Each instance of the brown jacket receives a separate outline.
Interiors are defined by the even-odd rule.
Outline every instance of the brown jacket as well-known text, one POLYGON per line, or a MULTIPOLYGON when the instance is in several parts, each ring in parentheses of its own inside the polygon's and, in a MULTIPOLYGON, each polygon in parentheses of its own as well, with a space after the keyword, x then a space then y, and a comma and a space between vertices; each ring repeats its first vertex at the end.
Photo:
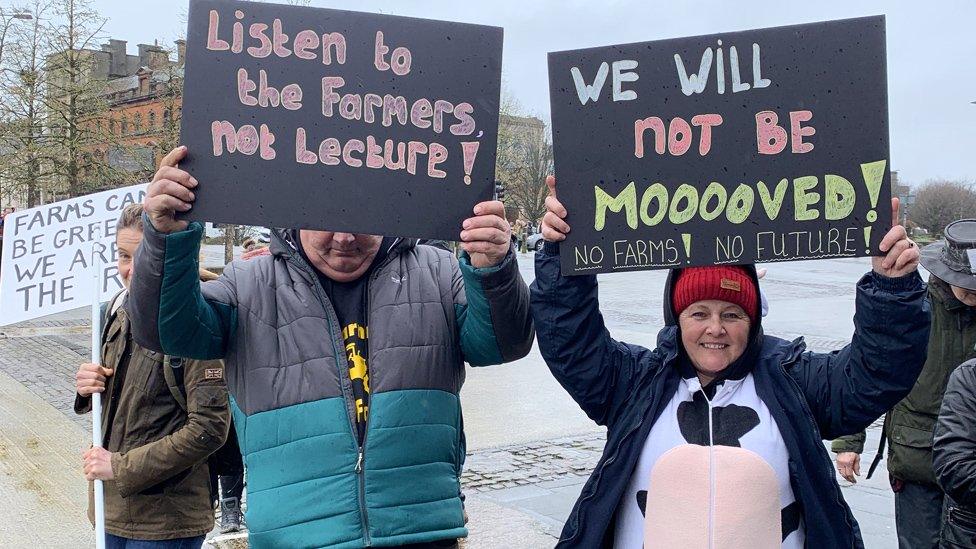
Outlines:
MULTIPOLYGON (((106 389, 102 394, 102 422, 103 446, 112 453, 111 462, 115 479, 104 483, 106 532, 122 537, 151 540, 161 540, 202 535, 214 528, 214 515, 211 501, 207 457, 221 446, 226 438, 230 421, 230 413, 222 362, 183 360, 187 411, 176 401, 164 374, 164 355, 141 347, 132 340, 125 308, 120 306, 115 312, 110 311, 103 332, 102 365, 115 370, 106 383, 106 389)), ((76 395, 75 410, 79 415, 91 411, 91 398, 76 395)), ((89 518, 93 520, 93 489, 89 484, 89 518)))

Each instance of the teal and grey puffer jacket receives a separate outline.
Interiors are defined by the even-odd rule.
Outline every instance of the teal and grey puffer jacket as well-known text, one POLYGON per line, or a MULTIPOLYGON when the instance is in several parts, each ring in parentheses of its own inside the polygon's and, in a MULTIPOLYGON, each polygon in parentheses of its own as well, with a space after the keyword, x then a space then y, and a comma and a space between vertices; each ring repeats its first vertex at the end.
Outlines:
POLYGON ((203 359, 224 358, 236 429, 248 472, 247 518, 251 547, 355 547, 409 544, 466 536, 458 481, 465 448, 459 394, 464 378, 464 361, 480 366, 520 359, 531 347, 534 334, 528 308, 528 292, 512 253, 495 268, 477 269, 447 251, 399 238, 382 263, 372 270, 368 287, 370 407, 364 447, 358 447, 350 379, 338 319, 311 267, 300 257, 290 233, 276 233, 271 255, 229 264, 220 279, 200 284, 197 274, 201 226, 195 222, 185 231, 163 236, 146 219, 144 241, 137 254, 130 298, 134 339, 142 345, 176 355, 203 359))

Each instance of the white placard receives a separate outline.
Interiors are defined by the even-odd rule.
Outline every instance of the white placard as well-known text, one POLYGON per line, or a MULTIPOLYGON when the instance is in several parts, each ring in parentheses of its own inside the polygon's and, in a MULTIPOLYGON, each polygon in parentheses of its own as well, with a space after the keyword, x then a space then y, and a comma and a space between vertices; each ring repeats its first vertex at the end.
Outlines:
POLYGON ((143 201, 148 184, 139 184, 13 212, 4 221, 2 257, 0 261, 0 326, 7 325, 89 305, 93 296, 95 280, 91 273, 93 242, 98 251, 102 270, 100 294, 106 300, 123 287, 118 276, 115 229, 118 216, 127 205, 143 201))

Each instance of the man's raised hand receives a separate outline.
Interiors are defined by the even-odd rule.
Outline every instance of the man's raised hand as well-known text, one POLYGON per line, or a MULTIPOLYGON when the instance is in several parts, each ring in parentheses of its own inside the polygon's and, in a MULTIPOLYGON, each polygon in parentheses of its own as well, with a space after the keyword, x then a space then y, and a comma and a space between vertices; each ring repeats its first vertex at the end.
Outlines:
POLYGON ((176 220, 176 213, 188 211, 192 206, 195 196, 191 189, 196 188, 198 184, 197 180, 188 173, 178 168, 178 163, 186 157, 187 149, 184 145, 173 150, 161 160, 160 166, 148 188, 147 196, 144 205, 144 210, 147 214, 154 228, 158 231, 166 234, 185 230, 188 225, 188 221, 176 220))
POLYGON ((498 200, 482 202, 473 207, 474 216, 464 220, 460 234, 461 246, 470 256, 472 266, 479 268, 493 267, 501 263, 508 253, 512 245, 510 224, 505 218, 504 204, 498 200))

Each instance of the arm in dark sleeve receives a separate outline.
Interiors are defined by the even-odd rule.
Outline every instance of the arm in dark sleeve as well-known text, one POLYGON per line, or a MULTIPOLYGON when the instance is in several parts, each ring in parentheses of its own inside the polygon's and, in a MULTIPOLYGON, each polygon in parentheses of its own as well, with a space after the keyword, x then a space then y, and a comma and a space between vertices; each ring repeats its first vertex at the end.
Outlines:
POLYGON ((631 387, 631 380, 642 357, 651 352, 642 347, 629 345, 615 341, 606 329, 599 307, 596 275, 563 276, 560 271, 559 244, 546 242, 542 251, 536 252, 536 277, 531 287, 531 307, 541 354, 557 380, 569 393, 588 416, 600 425, 605 425, 612 420, 631 387))
POLYGON ((529 308, 529 291, 519 272, 515 254, 511 250, 499 265, 488 268, 473 268, 467 254, 463 254, 453 278, 455 311, 458 321, 461 345, 465 360, 473 366, 493 365, 513 361, 525 356, 531 349, 534 338, 532 319, 529 308))
POLYGON ((187 420, 180 429, 162 438, 124 453, 113 453, 111 459, 112 468, 120 494, 124 497, 140 492, 165 480, 203 461, 223 444, 227 437, 231 414, 228 403, 227 389, 223 374, 223 364, 219 361, 186 361, 184 374, 187 406, 187 420))
POLYGON ((943 400, 939 416, 934 431, 933 460, 934 470, 939 486, 957 503, 963 505, 976 505, 976 361, 971 361, 956 369, 951 376, 943 400))
POLYGON ((176 356, 200 359, 215 359, 223 357, 236 322, 236 310, 234 270, 230 265, 218 280, 208 283, 206 300, 199 279, 199 249, 203 225, 193 222, 186 230, 166 235, 155 230, 148 217, 144 215, 144 238, 136 254, 128 307, 134 340, 144 347, 176 356))
POLYGON ((74 406, 74 410, 76 414, 82 415, 87 413, 91 411, 92 405, 92 398, 89 396, 83 396, 77 393, 76 393, 75 397, 74 406))
POLYGON ((861 431, 854 434, 840 437, 833 440, 831 444, 831 450, 835 453, 840 453, 851 452, 859 454, 863 453, 866 436, 865 431, 861 431))
POLYGON ((832 439, 862 431, 907 395, 914 385, 925 361, 930 328, 930 310, 923 283, 917 273, 897 278, 889 278, 870 271, 858 282, 856 295, 855 330, 852 342, 841 350, 826 354, 806 352, 790 372, 798 382, 814 415, 824 439, 832 439))

